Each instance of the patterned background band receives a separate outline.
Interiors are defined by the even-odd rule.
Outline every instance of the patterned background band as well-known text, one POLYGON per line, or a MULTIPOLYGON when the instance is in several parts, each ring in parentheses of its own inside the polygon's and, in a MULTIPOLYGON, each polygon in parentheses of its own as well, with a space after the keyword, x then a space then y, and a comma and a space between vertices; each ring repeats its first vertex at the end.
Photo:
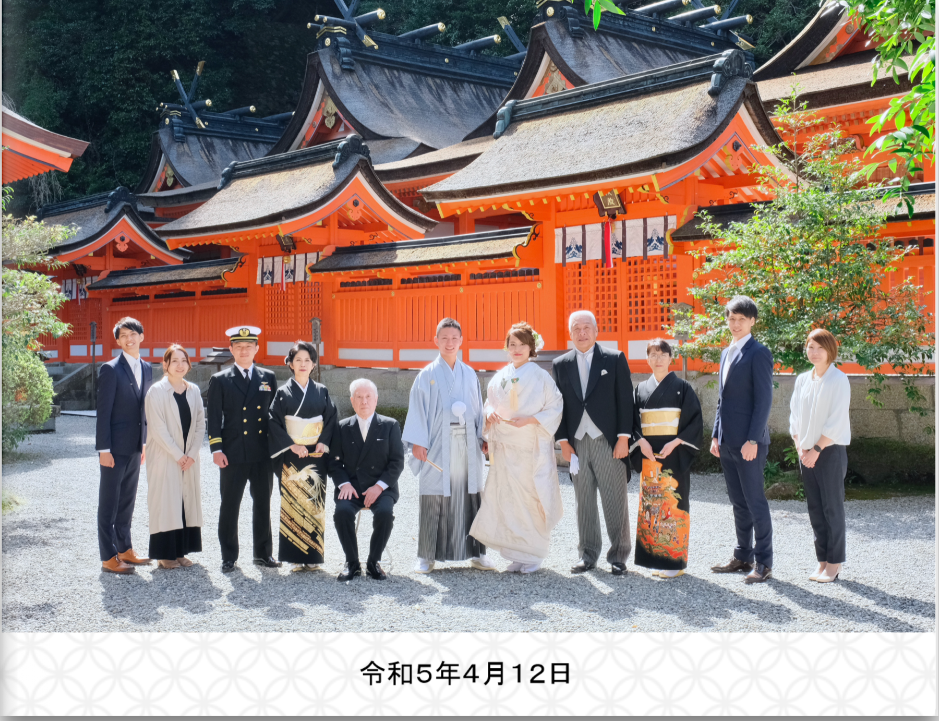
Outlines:
POLYGON ((769 634, 390 634, 13 634, 4 634, 2 695, 4 715, 49 714, 191 715, 410 714, 486 715, 503 714, 756 715, 765 714, 818 715, 936 715, 936 635, 923 633, 769 634), (488 661, 502 661, 506 670, 504 686, 464 680, 393 685, 386 679, 371 686, 360 670, 373 661, 386 669, 392 661, 438 665, 442 662, 485 667, 488 661), (570 663, 570 684, 516 684, 511 666, 521 664, 527 681, 532 664, 570 663))

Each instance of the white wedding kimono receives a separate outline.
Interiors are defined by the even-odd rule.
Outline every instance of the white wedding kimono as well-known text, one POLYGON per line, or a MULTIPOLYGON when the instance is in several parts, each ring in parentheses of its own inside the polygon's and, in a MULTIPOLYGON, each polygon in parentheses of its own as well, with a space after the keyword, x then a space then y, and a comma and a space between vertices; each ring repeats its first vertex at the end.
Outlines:
POLYGON ((485 553, 485 548, 469 536, 469 529, 480 506, 479 494, 483 485, 484 456, 481 449, 484 418, 481 390, 478 379, 472 368, 457 359, 453 369, 440 356, 419 372, 410 392, 408 412, 402 438, 410 452, 415 444, 426 449, 429 462, 421 462, 409 452, 407 462, 413 473, 418 476, 420 498, 418 556, 429 561, 456 561, 476 557, 485 553), (454 404, 462 404, 462 413, 458 416, 454 411, 454 404))
POLYGON ((562 396, 551 376, 531 361, 517 369, 511 364, 499 371, 489 382, 485 410, 487 415, 494 411, 505 420, 522 417, 535 417, 540 423, 517 428, 506 423, 491 424, 485 434, 489 442, 490 468, 482 498, 482 505, 469 532, 473 537, 511 561, 529 564, 541 562, 548 554, 551 530, 557 525, 563 514, 554 446, 554 434, 560 424, 563 406, 562 396))

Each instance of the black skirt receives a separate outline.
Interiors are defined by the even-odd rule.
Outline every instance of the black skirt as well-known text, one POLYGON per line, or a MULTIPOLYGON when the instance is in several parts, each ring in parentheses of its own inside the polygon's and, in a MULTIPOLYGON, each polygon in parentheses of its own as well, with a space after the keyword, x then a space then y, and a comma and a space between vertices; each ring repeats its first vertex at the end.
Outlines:
POLYGON ((190 553, 202 551, 201 527, 186 527, 184 506, 182 516, 183 522, 183 528, 158 533, 150 535, 148 556, 152 559, 159 560, 174 560, 185 556, 190 553))

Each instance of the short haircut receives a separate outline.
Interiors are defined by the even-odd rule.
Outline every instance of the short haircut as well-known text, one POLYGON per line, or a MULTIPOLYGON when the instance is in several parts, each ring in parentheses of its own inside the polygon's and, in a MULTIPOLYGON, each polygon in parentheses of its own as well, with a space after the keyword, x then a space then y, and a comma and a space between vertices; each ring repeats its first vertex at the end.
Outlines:
POLYGON ((515 324, 511 327, 506 336, 504 349, 507 349, 510 340, 513 336, 520 342, 529 346, 530 350, 529 357, 533 358, 537 357, 537 352, 535 348, 534 330, 528 323, 523 321, 515 324))
POLYGON ((571 313, 569 317, 568 324, 569 332, 572 331, 574 325, 577 318, 589 318, 591 321, 594 327, 598 328, 598 324, 595 316, 590 310, 579 310, 571 313))
POLYGON ((118 340, 120 336, 120 330, 124 328, 138 333, 139 334, 144 334, 144 330, 142 324, 137 320, 128 316, 118 320, 113 329, 114 338, 118 340))
POLYGON ((459 331, 459 332, 462 337, 462 330, 461 326, 459 322, 452 318, 447 317, 441 320, 438 324, 436 330, 436 335, 439 335, 440 331, 445 328, 453 328, 459 331))
POLYGON ((316 363, 318 358, 316 350, 312 342, 298 340, 291 348, 285 358, 285 365, 289 366, 300 351, 307 351, 312 361, 316 363))
POLYGON ((350 385, 350 397, 354 397, 357 390, 362 387, 367 385, 374 392, 377 399, 378 393, 378 389, 374 382, 366 378, 354 379, 350 385))
POLYGON ((748 318, 758 319, 758 308, 755 302, 747 296, 739 295, 734 297, 725 305, 725 317, 729 317, 730 313, 742 315, 748 318))
POLYGON ((163 355, 163 364, 168 366, 174 352, 177 351, 181 351, 184 355, 190 370, 192 367, 191 361, 187 351, 183 346, 174 343, 167 348, 163 355))
POLYGON ((837 358, 838 348, 838 342, 834 335, 828 330, 821 328, 816 328, 809 333, 805 345, 807 346, 809 341, 814 341, 824 349, 827 355, 828 364, 834 363, 837 358))
POLYGON ((672 357, 672 350, 670 344, 665 340, 661 338, 656 338, 648 342, 646 352, 648 356, 653 350, 657 350, 672 357))

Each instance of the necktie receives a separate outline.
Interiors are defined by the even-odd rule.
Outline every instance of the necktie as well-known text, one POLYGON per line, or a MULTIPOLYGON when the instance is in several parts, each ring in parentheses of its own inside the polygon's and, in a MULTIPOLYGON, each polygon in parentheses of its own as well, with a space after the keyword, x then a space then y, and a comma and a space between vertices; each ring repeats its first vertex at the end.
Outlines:
POLYGON ((579 369, 582 391, 585 395, 589 377, 589 363, 587 354, 581 354, 582 363, 579 363, 579 369))
POLYGON ((731 346, 727 355, 725 362, 723 371, 722 382, 726 382, 726 378, 729 371, 730 367, 734 360, 738 352, 736 344, 731 346))
POLYGON ((366 421, 360 418, 359 421, 359 428, 364 442, 367 438, 368 426, 366 423, 366 421))

